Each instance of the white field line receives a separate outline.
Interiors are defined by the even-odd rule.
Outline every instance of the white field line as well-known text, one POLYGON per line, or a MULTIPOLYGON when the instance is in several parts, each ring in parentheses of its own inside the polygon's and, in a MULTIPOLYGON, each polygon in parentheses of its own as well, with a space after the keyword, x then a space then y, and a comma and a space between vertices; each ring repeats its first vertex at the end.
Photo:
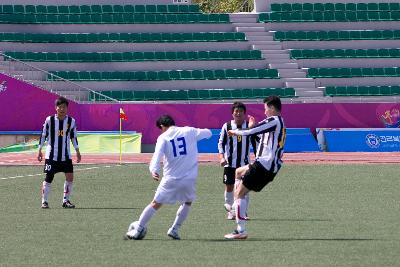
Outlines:
MULTIPOLYGON (((0 178, 0 180, 8 180, 22 178, 31 177, 40 176, 44 175, 44 173, 41 173, 37 174, 32 174, 22 175, 7 177, 0 178)), ((122 166, 120 165, 115 165, 111 166, 98 166, 83 168, 76 169, 73 171, 85 171, 102 168, 108 168, 122 166)))

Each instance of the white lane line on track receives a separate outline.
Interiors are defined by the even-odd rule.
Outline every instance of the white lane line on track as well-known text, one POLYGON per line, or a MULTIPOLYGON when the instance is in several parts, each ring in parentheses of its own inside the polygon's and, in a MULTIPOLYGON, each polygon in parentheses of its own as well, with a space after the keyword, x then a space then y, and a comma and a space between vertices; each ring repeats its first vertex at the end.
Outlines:
MULTIPOLYGON (((0 180, 9 180, 13 179, 22 178, 31 177, 40 176, 44 175, 44 173, 40 173, 38 174, 32 174, 22 175, 7 177, 0 178, 0 180)), ((122 165, 115 165, 111 166, 107 165, 108 166, 99 166, 83 168, 76 169, 73 171, 84 171, 96 169, 103 168, 105 168, 118 167, 122 165)))

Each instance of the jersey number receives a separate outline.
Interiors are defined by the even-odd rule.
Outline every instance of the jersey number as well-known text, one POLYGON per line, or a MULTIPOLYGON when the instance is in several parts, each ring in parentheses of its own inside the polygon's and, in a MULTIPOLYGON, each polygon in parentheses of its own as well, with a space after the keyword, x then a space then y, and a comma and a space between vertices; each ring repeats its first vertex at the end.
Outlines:
POLYGON ((64 131, 63 130, 59 130, 58 132, 58 136, 64 136, 64 131))
POLYGON ((171 145, 172 145, 174 157, 177 157, 177 153, 179 153, 179 155, 185 155, 187 154, 186 147, 186 142, 184 137, 180 137, 176 139, 177 147, 176 146, 175 141, 174 139, 170 140, 171 145))

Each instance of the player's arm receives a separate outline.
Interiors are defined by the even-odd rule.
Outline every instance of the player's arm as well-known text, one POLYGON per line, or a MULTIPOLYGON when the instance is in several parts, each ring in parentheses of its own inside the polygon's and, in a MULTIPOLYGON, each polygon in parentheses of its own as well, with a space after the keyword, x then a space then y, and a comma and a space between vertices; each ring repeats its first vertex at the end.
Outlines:
POLYGON ((212 136, 212 132, 208 129, 202 129, 196 128, 196 137, 197 141, 204 139, 208 139, 212 136))
POLYGON ((49 121, 50 120, 46 119, 45 123, 44 123, 42 131, 39 142, 39 149, 37 157, 38 161, 41 162, 43 158, 42 149, 43 146, 48 137, 49 133, 49 121))
POLYGON ((155 151, 152 157, 149 168, 150 172, 152 175, 153 179, 157 180, 157 182, 160 178, 160 166, 161 160, 163 157, 165 153, 164 149, 165 145, 165 141, 164 139, 159 137, 156 143, 155 151))
POLYGON ((231 130, 227 133, 230 135, 235 135, 233 136, 242 135, 246 135, 244 136, 251 135, 256 135, 261 134, 275 130, 278 121, 272 117, 261 122, 252 128, 250 129, 239 129, 231 130))
POLYGON ((225 147, 227 142, 228 137, 227 128, 227 124, 225 123, 222 128, 220 134, 218 143, 219 161, 221 166, 225 166, 227 163, 227 162, 224 155, 225 151, 225 147))
POLYGON ((70 135, 72 143, 75 149, 77 158, 77 162, 78 164, 81 160, 81 156, 80 152, 79 147, 77 136, 77 130, 75 121, 74 121, 72 130, 71 131, 71 135, 70 135))

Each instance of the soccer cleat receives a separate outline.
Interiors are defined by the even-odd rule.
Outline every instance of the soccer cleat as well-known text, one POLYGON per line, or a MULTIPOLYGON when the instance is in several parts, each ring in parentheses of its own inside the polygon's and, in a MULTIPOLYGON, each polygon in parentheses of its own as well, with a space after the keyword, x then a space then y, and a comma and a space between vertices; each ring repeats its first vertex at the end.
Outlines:
POLYGON ((239 232, 238 230, 234 230, 232 233, 224 235, 225 240, 226 239, 233 240, 242 240, 247 239, 248 235, 246 231, 239 232))
POLYGON ((170 228, 167 233, 168 236, 175 240, 179 240, 181 239, 177 231, 176 231, 172 228, 170 228))
POLYGON ((235 212, 233 210, 229 212, 227 212, 227 220, 235 220, 236 218, 235 212))
POLYGON ((49 207, 48 202, 43 202, 41 206, 42 209, 48 209, 49 207))
POLYGON ((63 201, 62 207, 65 208, 75 208, 75 205, 73 204, 68 200, 64 202, 63 201))
POLYGON ((224 206, 225 210, 229 212, 232 210, 232 206, 229 204, 225 203, 224 206))

